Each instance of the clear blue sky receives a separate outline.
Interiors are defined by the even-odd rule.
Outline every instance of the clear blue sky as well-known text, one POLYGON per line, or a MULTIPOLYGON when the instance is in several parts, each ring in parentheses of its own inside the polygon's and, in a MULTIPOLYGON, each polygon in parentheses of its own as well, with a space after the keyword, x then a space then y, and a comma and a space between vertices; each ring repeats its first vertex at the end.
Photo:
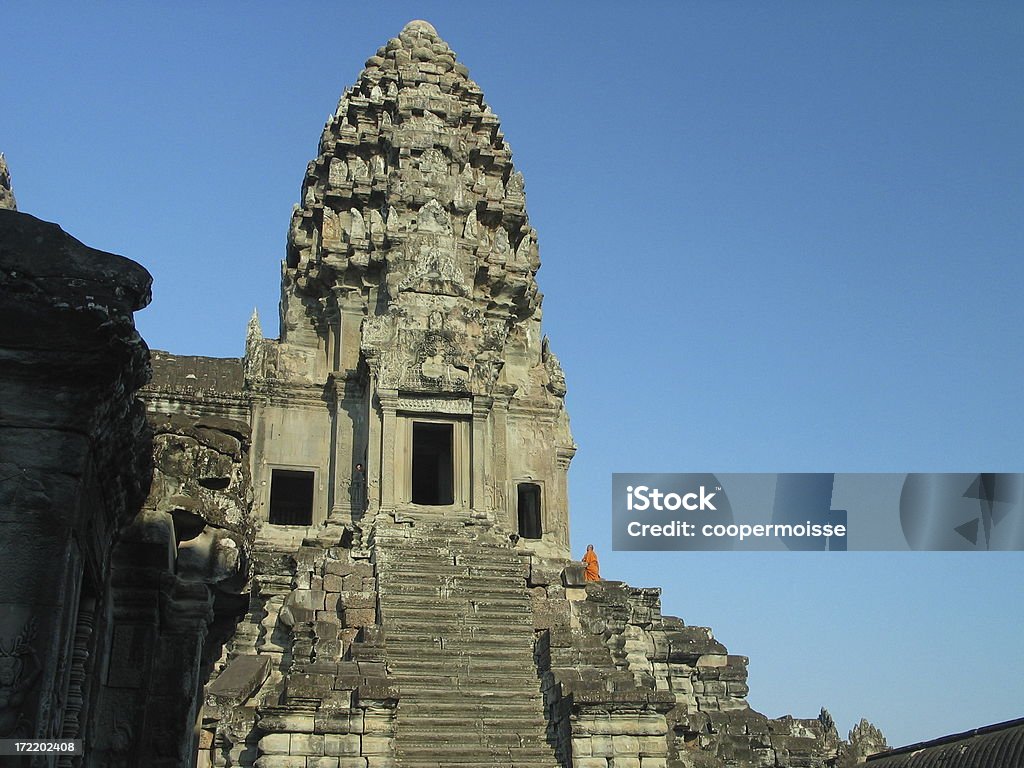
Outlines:
POLYGON ((1022 606, 1024 554, 621 554, 610 551, 610 476, 613 471, 1021 471, 1024 445, 1024 215, 1024 5, 962 2, 438 3, 6 4, 4 8, 0 82, 0 149, 8 156, 20 209, 59 223, 87 244, 127 255, 151 269, 155 302, 137 320, 151 346, 181 353, 239 356, 252 306, 260 309, 266 335, 275 336, 278 277, 290 210, 326 117, 369 56, 411 18, 427 18, 455 50, 499 116, 527 182, 528 210, 540 237, 546 329, 566 371, 577 454, 571 475, 574 550, 596 544, 606 576, 664 588, 665 611, 711 627, 732 652, 750 656, 751 704, 770 715, 814 716, 825 704, 844 732, 865 715, 899 744, 1023 715, 1022 606))

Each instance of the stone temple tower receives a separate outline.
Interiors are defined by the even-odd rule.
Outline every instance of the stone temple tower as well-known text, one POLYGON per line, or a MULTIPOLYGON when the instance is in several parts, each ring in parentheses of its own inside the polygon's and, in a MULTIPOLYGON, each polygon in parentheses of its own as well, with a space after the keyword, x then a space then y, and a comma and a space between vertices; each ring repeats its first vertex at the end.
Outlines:
POLYGON ((416 20, 368 61, 356 85, 346 91, 325 127, 292 216, 282 277, 280 341, 249 340, 245 374, 254 399, 254 482, 270 523, 358 524, 382 514, 485 517, 548 553, 568 554, 566 472, 575 450, 564 406, 565 382, 560 366, 541 330, 541 297, 534 277, 539 267, 537 236, 526 215, 523 178, 479 87, 428 23, 416 20))
POLYGON ((135 686, 100 712, 101 734, 95 752, 110 764, 252 766, 256 768, 669 768, 744 765, 823 767, 835 753, 836 733, 827 720, 768 720, 746 704, 746 657, 730 655, 709 631, 660 614, 660 591, 611 581, 585 582, 581 563, 570 561, 566 475, 575 450, 564 405, 565 377, 541 329, 538 240, 525 212, 524 181, 482 92, 429 23, 414 20, 375 54, 328 120, 290 221, 281 277, 280 339, 265 339, 254 314, 240 360, 152 353, 153 379, 143 393, 154 432, 154 481, 143 510, 114 554, 115 597, 125 604, 114 631, 138 640, 139 655, 112 661, 115 676, 135 686), (139 584, 158 585, 147 603, 139 584))

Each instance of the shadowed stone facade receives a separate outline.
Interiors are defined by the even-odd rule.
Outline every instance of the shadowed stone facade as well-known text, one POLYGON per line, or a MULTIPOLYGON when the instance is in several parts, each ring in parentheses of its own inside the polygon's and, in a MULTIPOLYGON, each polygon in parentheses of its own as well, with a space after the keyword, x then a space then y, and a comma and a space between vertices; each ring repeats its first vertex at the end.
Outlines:
MULTIPOLYGON (((0 195, 11 207, 0 211, 0 542, 0 739, 39 738, 80 738, 92 749, 104 735, 107 724, 99 714, 105 706, 123 706, 116 668, 125 662, 120 610, 124 609, 113 574, 114 542, 139 510, 150 483, 152 448, 143 405, 135 395, 148 376, 148 351, 134 328, 133 312, 149 303, 151 277, 141 266, 121 257, 86 247, 54 225, 13 210, 13 194, 0 195)), ((4 757, 4 765, 72 765, 70 756, 37 758, 4 757)), ((9 194, 10 186, 5 166, 0 166, 0 187, 9 194)))

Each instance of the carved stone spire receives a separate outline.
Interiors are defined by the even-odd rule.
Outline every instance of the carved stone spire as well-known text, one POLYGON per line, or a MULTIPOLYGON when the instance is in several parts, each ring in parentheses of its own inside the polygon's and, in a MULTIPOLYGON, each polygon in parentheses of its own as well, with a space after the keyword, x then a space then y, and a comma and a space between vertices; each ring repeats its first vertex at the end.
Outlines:
POLYGON ((416 20, 369 58, 356 84, 345 91, 322 133, 318 155, 309 165, 290 227, 282 290, 282 342, 311 346, 340 304, 362 297, 367 308, 361 348, 371 370, 386 387, 491 394, 507 361, 515 359, 534 369, 514 372, 521 397, 528 387, 558 403, 566 391, 555 356, 541 350, 540 317, 541 298, 535 277, 540 265, 537 235, 527 219, 524 177, 516 170, 498 120, 468 72, 428 22, 416 20), (423 359, 430 358, 433 375, 423 378, 423 359), (426 320, 434 315, 443 319, 431 326, 426 320))
POLYGON ((265 349, 263 333, 257 308, 254 307, 252 315, 248 323, 247 328, 244 362, 244 372, 247 380, 252 381, 260 378, 264 375, 265 349))
POLYGON ((309 166, 301 197, 303 205, 295 211, 290 232, 287 263, 299 293, 320 295, 334 287, 360 288, 368 281, 400 290, 451 292, 449 267, 456 268, 466 291, 476 283, 494 301, 523 319, 535 313, 540 301, 534 278, 539 262, 526 215, 521 175, 516 173, 497 118, 484 102, 482 92, 429 22, 413 21, 369 59, 357 83, 344 93, 321 138, 319 155, 309 166), (409 279, 423 261, 438 262, 446 271, 434 287, 409 279), (496 240, 507 241, 513 254, 526 239, 521 259, 491 260, 488 245, 496 240), (384 229, 375 233, 372 223, 384 229))
POLYGON ((12 188, 9 170, 4 155, 0 152, 0 209, 17 210, 16 202, 12 188))
POLYGON ((247 325, 247 337, 246 342, 247 348, 255 341, 262 341, 263 337, 262 329, 260 319, 258 312, 258 308, 254 307, 253 312, 247 325))

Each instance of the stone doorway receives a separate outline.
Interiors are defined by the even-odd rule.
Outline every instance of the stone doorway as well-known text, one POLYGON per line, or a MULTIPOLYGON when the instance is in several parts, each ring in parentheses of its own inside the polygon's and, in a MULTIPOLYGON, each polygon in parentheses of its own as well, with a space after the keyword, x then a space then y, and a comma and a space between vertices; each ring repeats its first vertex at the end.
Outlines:
POLYGON ((540 539, 542 535, 541 508, 541 489, 539 485, 534 483, 524 482, 517 485, 517 512, 518 534, 525 539, 540 539))
POLYGON ((453 425, 449 423, 424 422, 414 421, 412 427, 412 503, 416 504, 436 506, 448 506, 454 503, 453 425))
POLYGON ((308 526, 312 524, 315 478, 315 473, 311 471, 300 471, 273 469, 271 475, 271 484, 269 506, 269 523, 279 525, 293 525, 308 526))

